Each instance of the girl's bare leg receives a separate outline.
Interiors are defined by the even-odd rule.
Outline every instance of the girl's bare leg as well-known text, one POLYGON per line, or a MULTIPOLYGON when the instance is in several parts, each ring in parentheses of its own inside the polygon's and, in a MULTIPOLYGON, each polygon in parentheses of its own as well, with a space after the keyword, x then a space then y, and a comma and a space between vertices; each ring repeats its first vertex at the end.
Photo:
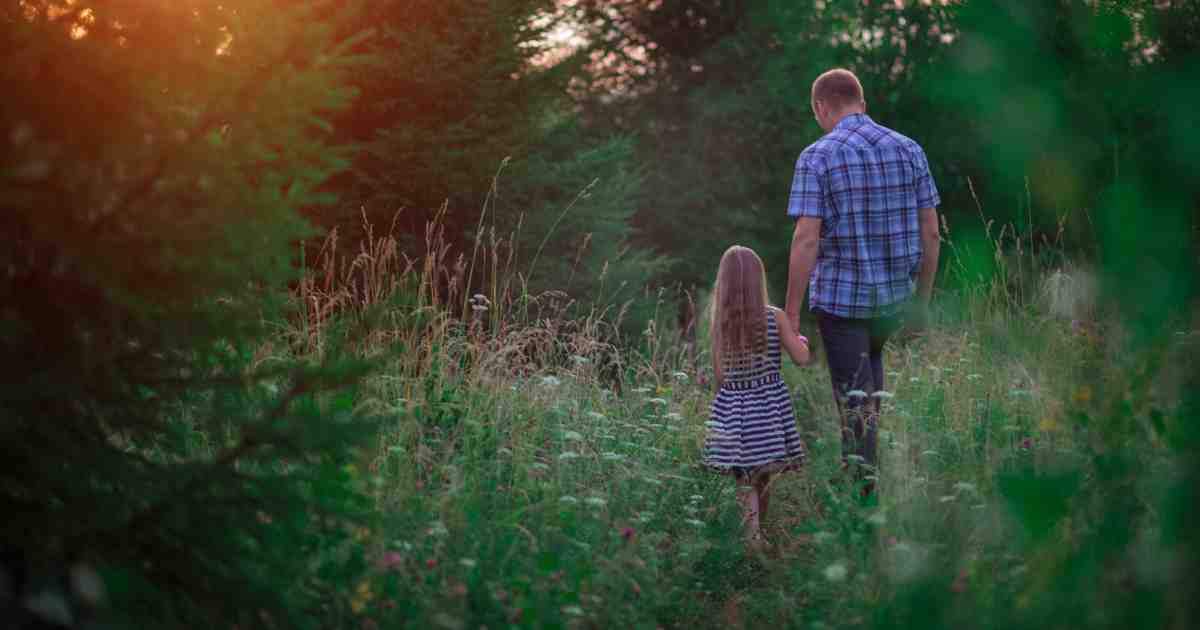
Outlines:
POLYGON ((742 519, 745 536, 748 541, 756 539, 759 532, 759 519, 760 509, 757 488, 751 483, 745 483, 739 479, 737 490, 737 499, 742 509, 742 519))
POLYGON ((770 493, 771 473, 764 473, 755 478, 753 484, 757 495, 758 505, 758 517, 760 526, 764 523, 767 517, 770 497, 770 493))

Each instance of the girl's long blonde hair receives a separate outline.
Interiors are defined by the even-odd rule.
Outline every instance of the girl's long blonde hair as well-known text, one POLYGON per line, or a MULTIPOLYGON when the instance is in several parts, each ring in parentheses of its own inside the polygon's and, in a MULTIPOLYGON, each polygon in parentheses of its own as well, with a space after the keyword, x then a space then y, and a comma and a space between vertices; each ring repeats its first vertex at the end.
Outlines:
POLYGON ((765 353, 767 349, 767 335, 766 308, 769 303, 764 267, 760 258, 753 250, 739 245, 734 245, 725 251, 720 261, 710 307, 711 337, 714 374, 718 385, 723 382, 725 368, 746 365, 754 355, 765 353))

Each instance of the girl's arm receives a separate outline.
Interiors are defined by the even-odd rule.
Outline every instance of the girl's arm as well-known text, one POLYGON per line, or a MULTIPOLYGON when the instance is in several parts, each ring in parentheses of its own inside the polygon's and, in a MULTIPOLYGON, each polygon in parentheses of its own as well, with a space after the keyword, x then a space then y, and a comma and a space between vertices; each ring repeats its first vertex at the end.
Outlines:
POLYGON ((794 331, 788 317, 778 308, 772 307, 775 313, 781 341, 785 349, 795 364, 803 366, 810 362, 811 356, 807 338, 794 331))

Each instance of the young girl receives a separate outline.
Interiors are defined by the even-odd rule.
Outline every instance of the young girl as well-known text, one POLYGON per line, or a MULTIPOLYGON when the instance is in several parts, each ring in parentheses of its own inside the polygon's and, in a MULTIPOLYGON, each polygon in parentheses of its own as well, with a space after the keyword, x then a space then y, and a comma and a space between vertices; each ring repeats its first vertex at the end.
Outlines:
POLYGON ((794 331, 783 312, 769 304, 762 261, 755 252, 745 247, 734 245, 721 258, 712 300, 711 323, 713 367, 718 390, 712 403, 703 463, 717 471, 733 475, 736 480, 747 540, 756 545, 762 543, 758 525, 766 516, 769 503, 769 483, 773 474, 797 467, 805 458, 805 447, 797 431, 788 388, 781 378, 781 342, 796 365, 808 364, 810 357, 807 339, 794 331))

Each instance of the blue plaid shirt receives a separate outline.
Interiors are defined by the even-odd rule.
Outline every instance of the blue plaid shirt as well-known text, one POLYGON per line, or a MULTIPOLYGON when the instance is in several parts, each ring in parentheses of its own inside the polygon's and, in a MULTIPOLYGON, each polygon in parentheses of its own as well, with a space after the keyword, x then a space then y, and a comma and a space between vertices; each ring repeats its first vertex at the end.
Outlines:
POLYGON ((832 131, 805 149, 798 158, 789 199, 788 214, 791 218, 814 217, 822 219, 817 260, 810 279, 809 308, 844 318, 870 318, 891 314, 915 292, 915 279, 922 253, 918 209, 935 207, 941 203, 923 151, 915 141, 876 123, 863 113, 845 116, 832 131))

